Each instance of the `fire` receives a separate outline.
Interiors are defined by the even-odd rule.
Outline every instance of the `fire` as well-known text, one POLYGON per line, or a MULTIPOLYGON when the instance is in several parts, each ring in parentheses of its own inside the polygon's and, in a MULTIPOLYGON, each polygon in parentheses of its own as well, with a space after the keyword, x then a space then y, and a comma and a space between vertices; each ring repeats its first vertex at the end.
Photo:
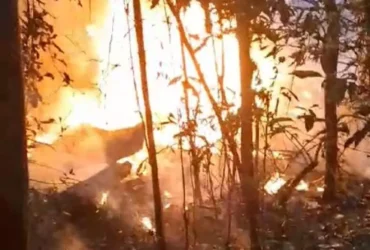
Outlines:
POLYGON ((99 204, 102 206, 106 204, 108 199, 109 193, 110 192, 103 192, 100 199, 99 204))
MULTIPOLYGON (((132 127, 142 122, 140 114, 143 106, 136 48, 136 44, 131 13, 128 19, 124 10, 126 1, 110 0, 106 2, 109 7, 105 17, 105 22, 100 26, 92 20, 85 28, 85 34, 89 38, 96 55, 99 69, 95 81, 100 89, 98 94, 93 91, 84 93, 70 88, 61 93, 61 104, 64 108, 71 107, 71 111, 67 118, 63 120, 63 126, 70 128, 83 124, 88 124, 107 130, 132 127)), ((172 24, 168 24, 163 21, 167 12, 162 8, 150 10, 149 6, 143 6, 144 29, 145 37, 149 41, 146 45, 149 86, 153 115, 156 124, 167 121, 169 114, 178 114, 179 110, 183 113, 184 109, 181 99, 183 92, 182 86, 178 83, 169 85, 171 79, 182 75, 182 60, 179 53, 181 47, 176 25, 170 17, 172 24)), ((235 105, 234 111, 240 106, 239 62, 238 43, 234 35, 225 33, 223 40, 215 39, 215 49, 211 40, 196 54, 207 82, 215 97, 218 93, 217 71, 220 71, 222 45, 225 49, 225 88, 232 91, 225 91, 228 102, 235 105), (214 58, 218 65, 210 63, 214 58)), ((190 95, 190 105, 194 110, 199 100, 202 111, 198 119, 198 133, 206 137, 210 144, 215 145, 221 139, 221 134, 217 124, 212 128, 203 122, 208 116, 213 114, 213 110, 204 92, 196 82, 193 87, 199 91, 198 97, 190 95)), ((199 34, 200 40, 208 37, 203 28, 204 15, 199 4, 194 3, 182 17, 188 33, 199 34)), ((256 43, 251 50, 251 55, 262 72, 262 84, 258 88, 270 86, 271 80, 275 75, 273 59, 264 59, 265 52, 261 52, 256 43)), ((180 128, 176 125, 166 126, 163 130, 155 130, 155 140, 159 147, 171 146, 178 142, 173 136, 178 133, 180 128)), ((147 158, 146 150, 144 149, 134 155, 119 160, 119 162, 128 161, 132 164, 132 174, 136 173, 141 162, 147 158)), ((37 141, 51 144, 58 138, 60 131, 38 135, 37 141)), ((191 61, 188 56, 185 66, 188 70, 188 75, 193 78, 198 78, 191 61)), ((198 138, 195 142, 197 146, 204 146, 205 142, 198 138)), ((184 122, 185 114, 177 118, 179 123, 184 122)), ((220 150, 215 146, 209 149, 216 154, 220 150)), ((185 149, 190 147, 184 143, 185 149)), ((143 174, 148 173, 145 168, 143 174)))
POLYGON ((141 220, 141 222, 145 229, 149 230, 147 231, 151 231, 155 232, 155 228, 153 226, 151 219, 148 217, 143 217, 141 220))
MULTIPOLYGON (((85 122, 109 129, 128 127, 141 122, 138 105, 136 95, 141 99, 141 93, 135 93, 134 78, 140 91, 140 82, 137 78, 138 72, 133 72, 131 63, 125 55, 129 55, 132 48, 133 52, 133 66, 136 67, 135 36, 131 34, 132 43, 130 44, 127 33, 131 28, 132 23, 127 23, 123 1, 111 0, 107 2, 110 8, 106 17, 106 24, 101 28, 97 28, 93 22, 86 27, 87 34, 91 39, 99 56, 100 66, 100 73, 98 77, 98 84, 102 94, 99 98, 95 97, 89 100, 75 100, 73 116, 67 123, 72 124, 81 123, 82 117, 85 122), (124 83, 121 79, 127 79, 124 83)), ((147 43, 148 73, 151 85, 150 90, 153 112, 157 123, 166 120, 169 113, 176 114, 179 108, 183 110, 181 102, 182 89, 181 85, 168 86, 168 79, 160 78, 156 80, 158 73, 158 63, 162 63, 161 70, 167 74, 171 72, 181 72, 181 58, 174 55, 173 50, 181 51, 175 24, 170 24, 170 29, 173 40, 168 42, 168 25, 160 21, 165 18, 165 13, 162 8, 147 10, 145 5, 144 13, 144 29, 145 35, 151 42, 147 43), (161 45, 169 49, 160 50, 161 45), (158 57, 166 62, 158 61, 158 57)), ((239 94, 239 75, 234 73, 239 67, 237 39, 232 35, 224 35, 226 70, 225 74, 227 87, 239 94)), ((210 56, 214 56, 212 44, 208 43, 197 55, 210 87, 216 95, 218 83, 214 64, 209 63, 210 56)), ((198 4, 192 4, 184 16, 184 23, 189 33, 200 34, 200 37, 207 37, 201 24, 205 15, 198 4)), ((263 80, 266 86, 272 81, 268 80, 274 75, 272 60, 266 60, 256 45, 252 50, 252 54, 258 65, 264 69, 263 80)), ((163 131, 156 131, 155 136, 159 145, 167 146, 176 143, 173 136, 179 129, 175 126, 167 126, 163 131)), ((213 131, 208 125, 204 125, 200 122, 199 133, 205 136, 212 144, 221 138, 219 130, 213 131)), ((200 90, 199 95, 202 105, 202 112, 207 115, 212 114, 212 107, 208 102, 204 92, 200 90)), ((240 103, 240 96, 226 92, 228 99, 238 107, 240 103)), ((188 58, 189 76, 196 77, 192 64, 188 58)), ((221 42, 216 39, 216 52, 220 54, 221 42)), ((197 100, 194 96, 190 96, 190 104, 195 107, 197 100)), ((195 143, 200 146, 205 144, 200 140, 195 143)), ((216 153, 216 148, 211 150, 216 153)), ((217 61, 221 58, 216 56, 217 61)), ((175 77, 178 73, 170 77, 175 77)))
POLYGON ((302 180, 296 187, 295 189, 298 191, 307 191, 309 190, 309 186, 308 183, 302 180))
POLYGON ((279 173, 275 173, 265 185, 264 188, 267 193, 271 195, 276 194, 279 190, 286 182, 286 180, 285 180, 281 177, 279 173))
MULTIPOLYGON (((285 185, 287 181, 285 180, 281 174, 277 173, 275 173, 269 180, 265 185, 264 188, 267 193, 271 195, 275 194, 279 191, 281 187, 285 185)), ((302 180, 300 182, 295 188, 297 191, 308 191, 309 189, 309 184, 306 182, 302 180)), ((319 192, 320 192, 318 188, 317 190, 319 192)))

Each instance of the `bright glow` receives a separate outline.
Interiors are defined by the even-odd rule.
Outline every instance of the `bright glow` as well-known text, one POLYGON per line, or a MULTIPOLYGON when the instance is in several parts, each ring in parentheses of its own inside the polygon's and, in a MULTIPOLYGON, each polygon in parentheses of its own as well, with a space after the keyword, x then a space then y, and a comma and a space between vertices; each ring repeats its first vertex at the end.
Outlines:
POLYGON ((141 220, 142 225, 143 223, 144 228, 150 231, 156 232, 155 231, 155 230, 151 221, 149 217, 143 217, 141 220))
POLYGON ((301 180, 299 184, 296 186, 296 190, 301 191, 307 191, 309 190, 309 186, 308 183, 302 180, 301 180))
MULTIPOLYGON (((141 122, 137 100, 143 108, 136 42, 132 14, 127 18, 124 5, 126 1, 116 0, 109 0, 107 13, 103 25, 92 23, 85 28, 86 35, 90 38, 98 60, 99 69, 96 81, 100 91, 81 93, 74 90, 68 89, 63 92, 61 106, 74 108, 63 123, 71 129, 82 124, 89 124, 96 127, 108 130, 131 127, 141 122), (138 93, 136 93, 134 83, 137 83, 138 93), (132 52, 133 60, 129 59, 132 52)), ((175 118, 181 125, 185 120, 184 106, 181 100, 183 90, 180 83, 175 83, 169 86, 170 80, 183 74, 183 70, 177 26, 173 23, 169 25, 163 22, 166 18, 162 7, 150 10, 148 6, 143 6, 144 32, 146 40, 147 70, 151 103, 155 123, 166 121, 170 113, 174 114, 175 118), (181 118, 176 115, 181 111, 181 118), (169 30, 171 34, 169 39, 169 30)), ((222 45, 225 49, 225 88, 232 91, 225 91, 228 102, 234 105, 233 111, 240 106, 240 91, 238 43, 234 35, 226 34, 221 42, 220 38, 214 40, 214 48, 210 38, 202 49, 196 53, 209 88, 215 97, 218 95, 218 85, 216 69, 220 72, 222 45)), ((222 137, 217 123, 212 130, 208 124, 201 121, 213 114, 213 109, 209 102, 206 94, 197 81, 193 85, 197 92, 198 97, 192 94, 189 95, 189 103, 193 110, 199 102, 203 113, 198 116, 198 133, 207 138, 209 143, 214 144, 222 137)), ((204 16, 199 4, 193 3, 183 16, 187 32, 199 35, 200 41, 192 41, 194 48, 207 36, 204 32, 204 16)), ((260 51, 256 43, 251 50, 251 54, 261 71, 262 84, 255 88, 260 88, 269 86, 274 73, 272 60, 263 58, 265 53, 260 51)), ((178 141, 172 137, 179 132, 179 126, 173 125, 154 131, 155 140, 159 147, 175 145, 178 141)), ((132 173, 136 173, 139 163, 147 157, 145 149, 131 156, 118 161, 128 161, 133 164, 132 173)), ((199 78, 188 55, 186 55, 186 68, 190 77, 197 79, 199 78)), ((40 136, 38 140, 49 143, 54 142, 58 137, 60 131, 40 136)), ((200 147, 205 145, 204 141, 197 137, 195 144, 200 147)), ((211 153, 218 153, 217 147, 211 147, 211 153)), ((189 146, 184 141, 183 147, 188 150, 189 146)))
POLYGON ((253 149, 252 154, 254 158, 257 154, 257 151, 255 150, 254 151, 253 149))
POLYGON ((109 193, 110 192, 103 192, 101 196, 101 198, 99 204, 102 206, 106 204, 108 199, 109 193))
POLYGON ((275 173, 265 185, 264 188, 267 193, 271 195, 276 194, 279 190, 286 182, 287 181, 282 178, 281 177, 279 173, 275 173))
POLYGON ((38 135, 35 137, 35 141, 40 142, 38 143, 50 144, 55 141, 58 137, 56 134, 41 134, 43 135, 38 135))
POLYGON ((279 153, 281 152, 273 151, 272 154, 275 159, 283 159, 283 156, 279 153))
MULTIPOLYGON (((283 178, 283 176, 278 173, 275 173, 269 180, 265 185, 264 188, 267 193, 271 195, 275 194, 285 185, 287 181, 283 178)), ((309 189, 309 184, 306 182, 302 180, 300 182, 295 188, 297 191, 308 191, 309 189)))
POLYGON ((86 27, 86 31, 89 37, 92 38, 96 36, 97 34, 97 30, 95 26, 93 25, 89 25, 86 27))

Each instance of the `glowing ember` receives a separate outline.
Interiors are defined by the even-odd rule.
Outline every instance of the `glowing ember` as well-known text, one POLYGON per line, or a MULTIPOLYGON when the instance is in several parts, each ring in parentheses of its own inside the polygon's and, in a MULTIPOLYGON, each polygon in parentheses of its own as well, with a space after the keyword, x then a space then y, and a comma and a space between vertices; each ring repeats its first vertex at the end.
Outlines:
POLYGON ((316 188, 317 192, 324 192, 324 188, 322 187, 318 187, 316 188))
POLYGON ((171 192, 170 194, 166 189, 164 192, 164 196, 167 198, 172 198, 171 192))
POLYGON ((279 173, 275 173, 275 175, 271 177, 271 179, 265 184, 264 188, 267 193, 271 195, 274 194, 276 194, 281 187, 287 182, 283 178, 282 179, 279 173))
POLYGON ((171 203, 168 203, 164 205, 164 209, 168 209, 171 205, 171 203))
POLYGON ((143 217, 141 220, 142 225, 143 223, 144 228, 150 231, 155 231, 155 230, 151 221, 149 217, 143 217))
POLYGON ((309 189, 309 187, 308 183, 302 180, 296 187, 296 190, 301 191, 308 191, 309 189))
POLYGON ((99 204, 102 206, 106 204, 107 203, 108 195, 109 197, 109 192, 103 192, 101 196, 101 198, 99 204))

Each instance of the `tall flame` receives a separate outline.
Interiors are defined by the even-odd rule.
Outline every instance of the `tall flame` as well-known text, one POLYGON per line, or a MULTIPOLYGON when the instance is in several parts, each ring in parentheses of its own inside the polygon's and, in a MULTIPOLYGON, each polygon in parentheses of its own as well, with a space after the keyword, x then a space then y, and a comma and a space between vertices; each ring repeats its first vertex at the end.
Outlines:
MULTIPOLYGON (((140 81, 138 76, 135 37, 132 28, 133 24, 124 12, 125 2, 116 0, 109 0, 109 8, 105 24, 100 30, 92 23, 86 27, 87 34, 93 41, 100 63, 100 72, 98 78, 98 84, 102 94, 99 100, 95 97, 78 103, 68 123, 72 124, 79 123, 83 120, 96 126, 111 129, 129 127, 141 122, 138 105, 137 96, 141 104, 140 81), (82 113, 89 117, 81 118, 82 113), (135 82, 139 91, 135 91, 135 82)), ((169 113, 175 114, 182 109, 181 100, 182 91, 180 84, 168 86, 170 79, 181 75, 182 69, 180 54, 180 45, 175 24, 167 24, 162 22, 166 17, 163 9, 147 10, 150 8, 144 10, 144 32, 147 40, 146 47, 148 62, 147 68, 148 72, 152 105, 155 119, 159 122, 167 119, 169 113), (160 74, 170 75, 165 77, 160 74)), ((239 93, 239 75, 234 73, 239 70, 237 39, 232 35, 225 35, 223 41, 225 48, 225 83, 227 88, 239 93)), ((217 85, 216 65, 210 62, 210 56, 214 57, 212 42, 208 42, 197 55, 210 87, 216 95, 217 85)), ((203 38, 207 37, 201 24, 205 18, 202 10, 198 4, 192 4, 183 17, 184 23, 189 33, 198 34, 203 38)), ((252 51, 252 55, 264 71, 263 79, 267 85, 270 81, 268 78, 273 76, 273 61, 263 59, 263 54, 255 47, 252 51)), ((155 134, 159 144, 170 145, 176 143, 172 136, 178 132, 178 128, 173 126, 155 134)), ((200 123, 199 132, 206 136, 212 143, 221 138, 220 131, 214 131, 207 126, 200 123)), ((212 109, 203 91, 199 90, 202 103, 202 111, 207 115, 212 114, 212 109)), ((240 103, 240 96, 227 92, 228 100, 238 107, 240 103)), ((215 39, 216 61, 220 61, 220 56, 222 45, 220 40, 215 39)), ((188 57, 186 66, 190 76, 197 78, 193 65, 188 57)), ((197 98, 191 97, 191 104, 195 107, 197 98)), ((201 141, 196 143, 202 145, 201 141)))
MULTIPOLYGON (((86 35, 90 40, 97 55, 99 64, 97 83, 100 91, 81 93, 77 91, 66 91, 62 93, 63 102, 74 108, 64 121, 65 125, 72 128, 82 124, 88 124, 108 130, 131 127, 142 122, 139 111, 142 112, 142 101, 137 52, 134 31, 134 24, 130 12, 126 13, 125 8, 132 9, 132 5, 126 7, 126 1, 116 0, 109 0, 104 25, 97 25, 93 21, 85 27, 86 35)), ((144 34, 146 39, 147 71, 149 82, 149 89, 153 115, 156 123, 167 121, 169 114, 185 113, 181 98, 183 94, 182 85, 177 83, 169 84, 172 79, 181 78, 183 70, 180 41, 175 23, 166 24, 167 17, 163 7, 151 10, 148 6, 144 6, 144 34)), ((216 72, 220 70, 222 49, 224 48, 224 61, 225 89, 233 91, 225 91, 228 102, 235 105, 234 111, 240 106, 240 97, 238 43, 234 35, 230 34, 225 34, 222 41, 215 38, 213 42, 209 39, 205 46, 197 52, 197 57, 208 84, 214 96, 218 96, 218 77, 216 72)), ((190 106, 195 109, 199 99, 202 111, 198 118, 198 132, 207 138, 208 142, 215 143, 221 138, 221 134, 216 123, 211 129, 209 125, 204 123, 204 119, 213 114, 213 110, 204 91, 195 82, 194 86, 199 93, 198 97, 190 95, 190 106)), ((204 22, 204 15, 201 7, 197 3, 193 3, 183 16, 184 24, 189 34, 198 34, 200 38, 196 43, 207 38, 203 25, 198 25, 204 22)), ((261 75, 263 86, 268 87, 274 74, 274 64, 272 60, 264 58, 264 54, 259 50, 258 45, 253 45, 251 51, 252 56, 263 74, 261 75)), ((178 133, 180 128, 176 125, 167 125, 164 129, 155 131, 155 138, 158 146, 172 146, 178 142, 173 136, 178 133)), ((191 79, 198 78, 192 62, 187 53, 185 66, 191 79)), ((51 143, 57 139, 59 132, 54 134, 40 135, 36 140, 51 143)), ((144 158, 143 152, 139 152, 139 156, 125 160, 134 161, 133 165, 137 165, 137 161, 144 158)), ((196 146, 203 146, 205 142, 198 138, 196 142, 196 146)), ((186 115, 181 115, 181 119, 177 117, 180 123, 184 121, 186 115)), ((218 148, 211 148, 212 152, 216 153, 218 148)), ((185 142, 184 148, 189 147, 185 142)))

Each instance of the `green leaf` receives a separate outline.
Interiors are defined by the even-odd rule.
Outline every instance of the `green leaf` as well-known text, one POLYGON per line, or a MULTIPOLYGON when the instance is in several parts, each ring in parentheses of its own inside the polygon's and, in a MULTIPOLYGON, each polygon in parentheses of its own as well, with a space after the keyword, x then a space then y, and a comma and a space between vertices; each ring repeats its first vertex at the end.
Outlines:
POLYGON ((323 77, 320 73, 315 71, 309 70, 296 70, 291 73, 291 74, 299 78, 303 79, 311 77, 323 77))

